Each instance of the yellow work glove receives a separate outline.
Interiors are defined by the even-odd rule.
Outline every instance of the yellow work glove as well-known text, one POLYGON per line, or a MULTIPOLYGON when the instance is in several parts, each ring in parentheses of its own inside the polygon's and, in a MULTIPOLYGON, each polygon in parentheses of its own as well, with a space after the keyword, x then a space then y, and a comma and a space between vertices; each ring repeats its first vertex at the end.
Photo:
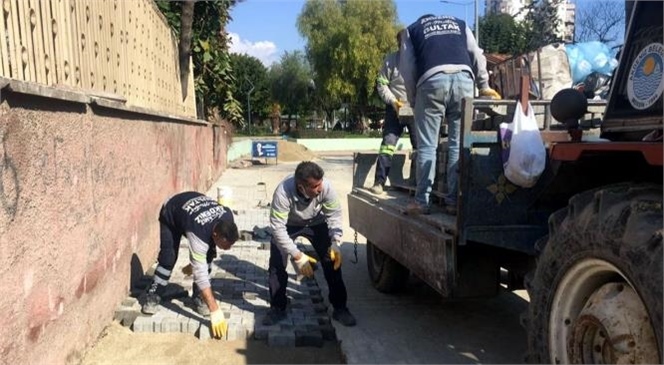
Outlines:
POLYGON ((297 267, 300 274, 306 277, 313 277, 313 268, 311 264, 317 263, 317 260, 303 253, 302 252, 300 258, 294 261, 297 267))
POLYGON ((211 328, 212 336, 215 338, 225 338, 227 333, 228 325, 225 319, 224 313, 220 308, 210 313, 211 328))
POLYGON ((491 88, 485 88, 481 90, 480 91, 480 96, 492 97, 490 98, 495 99, 499 100, 503 98, 501 96, 498 92, 491 88))
POLYGON ((331 259, 334 263, 333 267, 335 271, 340 268, 342 261, 342 254, 340 248, 338 244, 339 240, 335 238, 335 239, 332 240, 332 243, 329 249, 329 254, 331 259))
POLYGON ((392 105, 394 109, 397 113, 397 115, 400 109, 400 108, 404 106, 404 102, 399 100, 395 100, 392 104, 392 105))
POLYGON ((193 272, 191 264, 189 264, 187 265, 181 269, 182 273, 186 276, 191 276, 193 272))

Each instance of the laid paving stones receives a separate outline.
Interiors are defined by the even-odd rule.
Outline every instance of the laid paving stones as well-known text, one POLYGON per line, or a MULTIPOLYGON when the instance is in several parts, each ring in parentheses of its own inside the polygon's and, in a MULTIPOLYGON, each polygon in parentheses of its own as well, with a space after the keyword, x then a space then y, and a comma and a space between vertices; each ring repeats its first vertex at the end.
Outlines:
MULTIPOLYGON (((308 346, 319 347, 326 341, 336 341, 336 336, 328 312, 328 307, 316 279, 298 278, 291 264, 286 268, 289 278, 287 294, 289 301, 286 318, 273 326, 264 326, 261 322, 269 307, 268 273, 269 243, 250 240, 236 242, 231 250, 221 253, 212 265, 211 285, 220 307, 224 311, 228 324, 227 341, 249 339, 267 342, 268 346, 281 347, 308 346)), ((167 287, 163 302, 158 312, 150 316, 140 313, 145 291, 152 281, 155 265, 133 287, 131 293, 116 309, 114 319, 136 332, 167 333, 179 332, 193 335, 202 340, 211 339, 209 317, 203 317, 196 313, 191 297, 193 277, 182 274, 182 268, 187 265, 189 255, 187 241, 183 240, 180 246, 179 258, 167 287)), ((266 209, 245 209, 242 215, 235 216, 238 227, 264 239, 269 239, 269 230, 259 228, 269 226, 269 217, 266 209)), ((298 242, 301 249, 313 255, 311 247, 298 242)))

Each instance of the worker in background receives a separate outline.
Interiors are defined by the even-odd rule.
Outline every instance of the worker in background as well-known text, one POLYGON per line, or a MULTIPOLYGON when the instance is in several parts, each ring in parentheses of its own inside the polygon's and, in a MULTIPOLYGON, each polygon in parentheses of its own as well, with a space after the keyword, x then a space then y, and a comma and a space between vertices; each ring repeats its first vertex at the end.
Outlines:
POLYGON ((186 236, 189 242, 191 269, 194 278, 193 293, 193 298, 195 309, 199 314, 210 317, 212 337, 222 338, 226 336, 227 324, 223 313, 214 297, 210 281, 211 264, 217 253, 216 248, 228 251, 240 236, 231 210, 218 204, 214 199, 197 192, 184 192, 175 195, 167 200, 163 205, 159 213, 160 231, 160 249, 158 257, 158 265, 155 271, 153 282, 148 288, 146 298, 141 311, 146 314, 153 314, 157 312, 167 285, 178 257, 179 247, 182 236, 186 236))
POLYGON ((455 17, 442 15, 438 16, 429 14, 421 17, 406 28, 401 37, 400 60, 399 67, 407 89, 408 99, 415 102, 415 131, 417 136, 418 148, 416 169, 417 173, 417 186, 414 201, 407 206, 407 214, 428 214, 430 210, 430 195, 435 177, 436 155, 441 124, 445 119, 448 124, 447 194, 444 198, 446 213, 456 215, 457 207, 459 146, 460 140, 461 104, 464 97, 474 97, 474 86, 478 85, 479 95, 499 99, 500 95, 488 86, 488 73, 486 67, 486 60, 472 33, 464 21, 455 17))
MULTIPOLYGON (((391 167, 393 155, 398 141, 404 131, 404 127, 408 126, 409 134, 412 147, 416 150, 416 143, 412 127, 412 110, 408 101, 404 81, 399 71, 399 51, 386 55, 376 82, 376 88, 380 97, 386 105, 385 110, 385 119, 383 127, 383 136, 376 165, 374 184, 370 190, 375 194, 382 194, 391 167)), ((399 31, 397 35, 397 47, 401 43, 399 31)), ((415 176, 410 176, 409 182, 414 184, 415 176)))
POLYGON ((300 236, 306 238, 311 242, 321 262, 329 290, 329 301, 333 307, 332 318, 347 326, 354 326, 357 322, 346 306, 347 294, 341 271, 342 258, 340 248, 342 233, 342 213, 340 201, 328 180, 323 178, 324 172, 322 168, 313 162, 305 161, 297 165, 295 174, 285 178, 275 189, 271 206, 270 223, 273 238, 270 247, 269 276, 270 309, 262 323, 268 326, 275 325, 287 317, 287 303, 286 288, 288 280, 286 269, 287 259, 289 255, 293 258, 298 273, 306 277, 312 277, 317 260, 300 251, 293 240, 300 236))

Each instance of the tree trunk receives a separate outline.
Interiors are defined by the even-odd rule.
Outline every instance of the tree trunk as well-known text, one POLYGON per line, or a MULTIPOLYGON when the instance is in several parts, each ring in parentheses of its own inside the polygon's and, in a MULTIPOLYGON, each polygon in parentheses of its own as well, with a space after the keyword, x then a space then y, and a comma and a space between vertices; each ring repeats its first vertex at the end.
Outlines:
POLYGON ((194 10, 194 4, 196 0, 185 0, 182 4, 180 37, 179 44, 179 54, 180 76, 182 95, 182 99, 185 100, 187 96, 187 91, 189 72, 191 49, 191 45, 193 34, 192 29, 194 10))

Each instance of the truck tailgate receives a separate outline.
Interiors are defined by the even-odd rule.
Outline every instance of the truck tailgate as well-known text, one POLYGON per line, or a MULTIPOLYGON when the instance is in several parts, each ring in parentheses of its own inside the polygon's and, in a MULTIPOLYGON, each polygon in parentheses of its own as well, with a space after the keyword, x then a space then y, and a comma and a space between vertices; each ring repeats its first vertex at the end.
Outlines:
POLYGON ((439 212, 429 215, 409 216, 402 213, 410 198, 407 192, 391 191, 379 196, 372 194, 367 189, 357 187, 348 195, 349 217, 351 226, 383 251, 406 267, 444 296, 448 297, 452 295, 455 282, 455 241, 453 236, 455 232, 456 218, 439 212))

